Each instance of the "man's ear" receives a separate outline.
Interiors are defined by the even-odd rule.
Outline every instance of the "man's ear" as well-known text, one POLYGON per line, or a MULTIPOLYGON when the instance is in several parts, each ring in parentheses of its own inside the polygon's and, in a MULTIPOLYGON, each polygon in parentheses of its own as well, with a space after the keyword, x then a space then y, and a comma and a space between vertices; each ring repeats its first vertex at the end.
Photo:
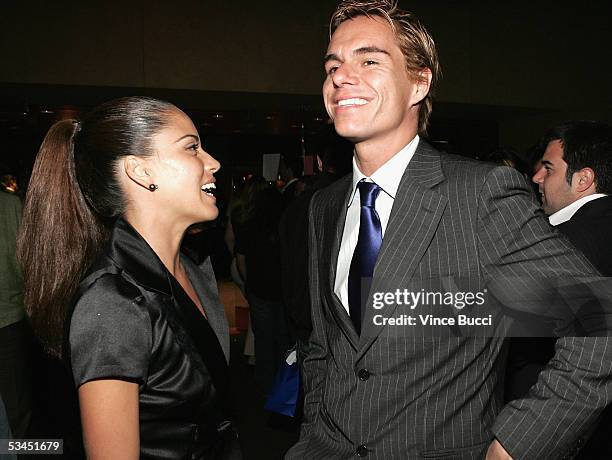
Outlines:
POLYGON ((593 170, 589 167, 585 167, 578 171, 573 174, 573 185, 576 191, 580 193, 587 191, 591 187, 595 188, 595 174, 593 170))
POLYGON ((132 155, 130 155, 123 158, 123 169, 130 180, 146 189, 150 189, 150 185, 155 183, 151 168, 150 170, 145 159, 132 155))
POLYGON ((412 105, 416 105, 423 101, 429 92, 431 85, 432 77, 432 73, 429 68, 425 67, 419 72, 415 82, 412 105))

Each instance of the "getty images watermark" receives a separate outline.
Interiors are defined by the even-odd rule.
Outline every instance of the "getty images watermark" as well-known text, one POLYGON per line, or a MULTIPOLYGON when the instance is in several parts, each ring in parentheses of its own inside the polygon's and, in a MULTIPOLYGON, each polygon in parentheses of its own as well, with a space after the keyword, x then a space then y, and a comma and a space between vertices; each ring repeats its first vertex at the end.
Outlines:
POLYGON ((387 336, 441 337, 450 336, 475 337, 546 337, 611 336, 612 326, 612 278, 592 277, 494 277, 485 286, 479 278, 449 276, 437 278, 414 278, 399 286, 394 279, 362 279, 362 298, 367 299, 367 306, 363 310, 362 335, 377 335, 383 332, 387 336))
POLYGON ((474 292, 465 291, 451 292, 429 291, 422 289, 418 292, 407 289, 397 289, 391 292, 374 292, 372 296, 372 305, 375 310, 379 311, 387 307, 402 307, 410 310, 410 313, 402 313, 403 309, 395 316, 385 316, 382 312, 374 314, 372 320, 375 326, 485 326, 489 327, 493 326, 493 314, 481 315, 458 313, 467 307, 481 307, 485 304, 487 289, 474 292), (424 307, 443 307, 443 310, 428 308, 424 307))

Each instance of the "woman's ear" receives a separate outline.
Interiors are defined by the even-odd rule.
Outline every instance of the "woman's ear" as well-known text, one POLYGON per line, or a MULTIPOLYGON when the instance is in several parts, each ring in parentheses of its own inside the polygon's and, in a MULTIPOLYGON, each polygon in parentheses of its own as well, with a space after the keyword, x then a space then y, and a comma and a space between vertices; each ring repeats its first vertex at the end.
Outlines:
POLYGON ((130 180, 144 188, 151 190, 156 188, 152 170, 149 168, 145 159, 132 155, 123 158, 123 169, 130 180))

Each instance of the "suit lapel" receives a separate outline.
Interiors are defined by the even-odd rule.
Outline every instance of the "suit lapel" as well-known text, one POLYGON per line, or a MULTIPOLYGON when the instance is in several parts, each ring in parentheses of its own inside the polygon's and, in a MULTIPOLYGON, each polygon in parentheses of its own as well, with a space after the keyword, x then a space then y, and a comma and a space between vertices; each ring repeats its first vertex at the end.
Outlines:
POLYGON ((226 361, 229 362, 229 331, 225 314, 225 310, 219 299, 217 284, 209 257, 200 266, 196 266, 187 256, 183 256, 183 262, 189 276, 191 282, 205 310, 207 319, 210 326, 214 332, 224 353, 226 361))
POLYGON ((384 313, 385 317, 392 316, 398 305, 386 307, 384 311, 373 310, 372 301, 372 292, 385 292, 403 287, 407 287, 420 261, 430 244, 448 201, 446 197, 430 189, 444 180, 439 153, 421 141, 401 180, 394 202, 381 248, 374 271, 372 283, 365 314, 362 332, 359 343, 360 356, 368 349, 383 329, 383 326, 375 326, 373 320, 375 314, 384 313))
POLYGON ((349 175, 338 181, 338 190, 330 190, 329 197, 329 203, 326 209, 326 214, 323 221, 330 224, 324 226, 325 237, 323 247, 323 254, 327 253, 331 254, 329 267, 324 267, 321 273, 328 273, 329 276, 326 283, 326 287, 330 301, 331 312, 340 328, 355 350, 357 350, 359 338, 347 312, 334 290, 339 252, 350 198, 352 190, 352 175, 349 175))
MULTIPOLYGON (((213 300, 209 294, 203 294, 201 281, 197 281, 201 275, 196 265, 184 256, 183 261, 189 274, 195 277, 190 280, 207 314, 208 320, 204 317, 176 279, 169 274, 172 293, 172 297, 168 298, 168 305, 181 319, 180 324, 190 341, 180 340, 186 348, 199 356, 205 367, 204 371, 212 379, 221 404, 225 407, 229 402, 229 369, 228 362, 223 345, 226 340, 218 340, 218 334, 213 325, 218 318, 215 309, 218 309, 219 304, 213 300), (213 323, 211 320, 210 312, 212 312, 213 323)), ((181 333, 177 327, 174 334, 179 337, 181 333)))

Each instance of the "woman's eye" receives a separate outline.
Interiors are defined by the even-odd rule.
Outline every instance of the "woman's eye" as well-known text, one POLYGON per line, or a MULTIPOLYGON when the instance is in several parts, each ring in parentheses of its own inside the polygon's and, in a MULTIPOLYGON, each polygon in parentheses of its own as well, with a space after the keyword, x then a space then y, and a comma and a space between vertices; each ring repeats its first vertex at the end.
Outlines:
POLYGON ((327 72, 328 75, 333 75, 338 68, 338 66, 332 66, 334 67, 330 67, 327 72))
POLYGON ((190 146, 187 148, 190 150, 192 150, 197 153, 199 148, 199 144, 194 144, 190 146))

